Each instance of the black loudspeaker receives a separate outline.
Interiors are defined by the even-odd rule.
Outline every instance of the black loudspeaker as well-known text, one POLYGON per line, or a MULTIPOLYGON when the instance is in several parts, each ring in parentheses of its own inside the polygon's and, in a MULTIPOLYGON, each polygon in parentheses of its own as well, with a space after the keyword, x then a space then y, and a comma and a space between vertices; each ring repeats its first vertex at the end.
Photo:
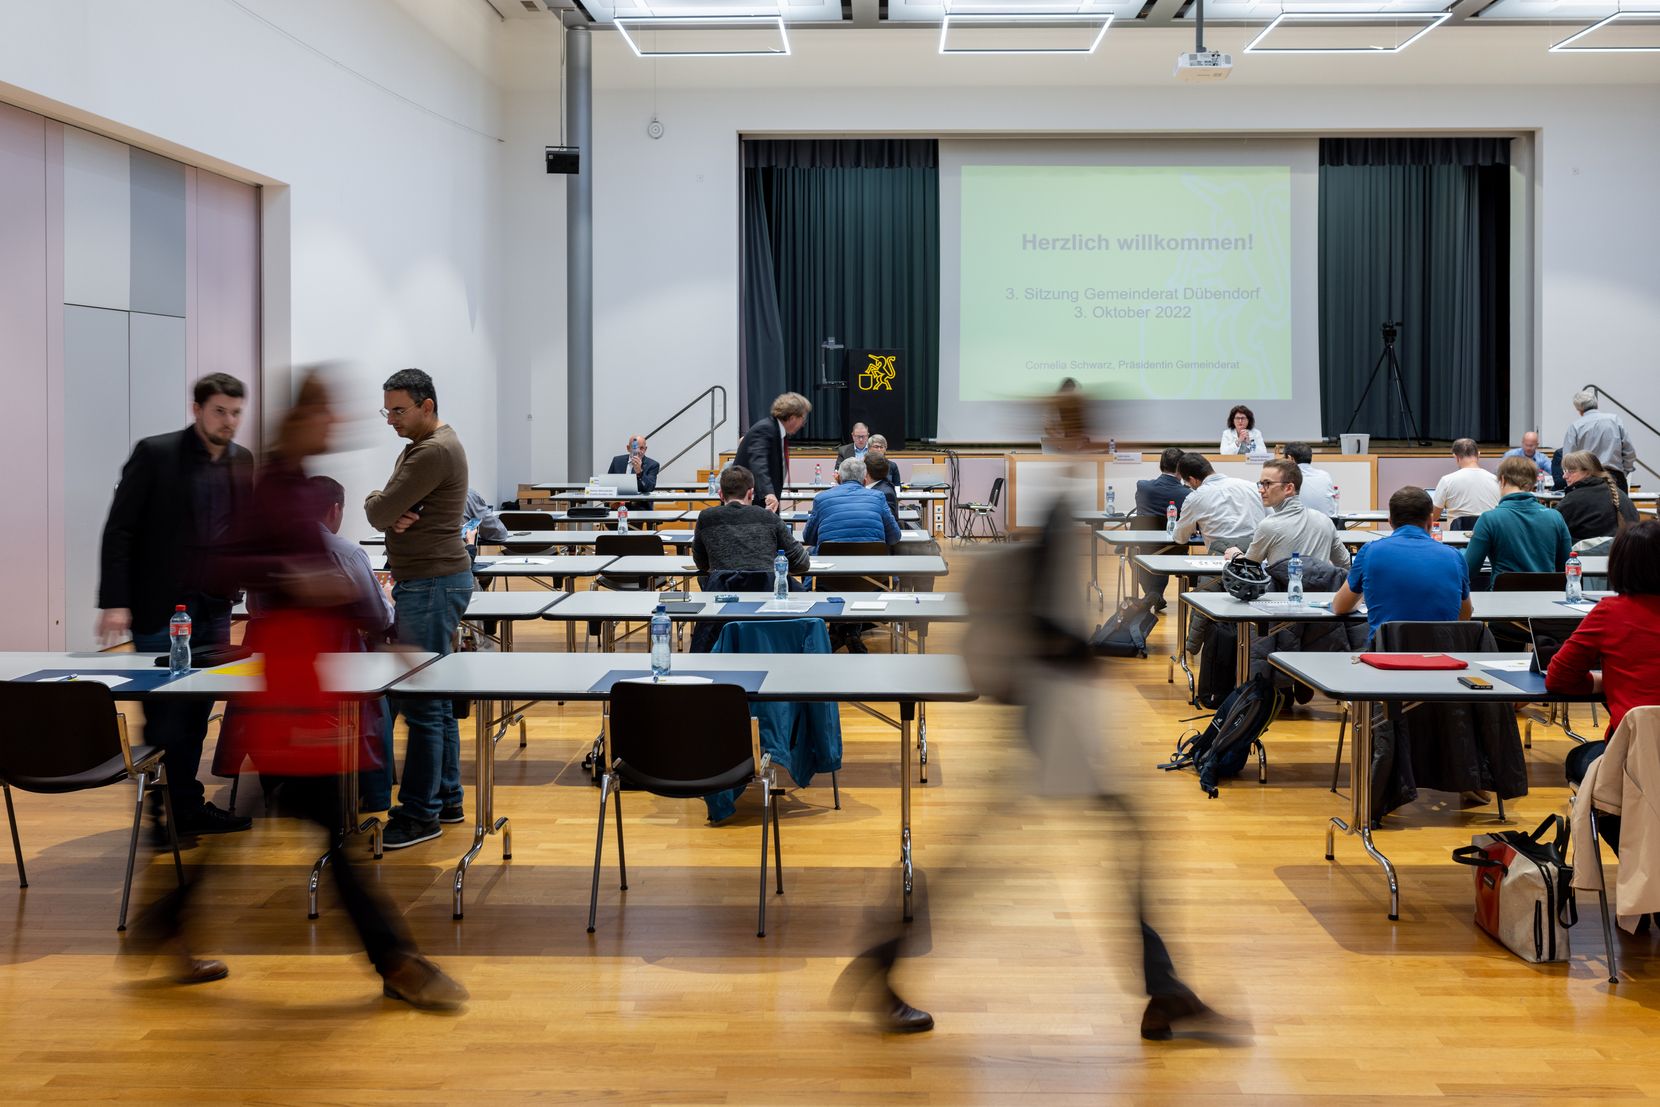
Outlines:
POLYGON ((580 147, 548 146, 545 150, 545 165, 547 174, 579 174, 580 147))

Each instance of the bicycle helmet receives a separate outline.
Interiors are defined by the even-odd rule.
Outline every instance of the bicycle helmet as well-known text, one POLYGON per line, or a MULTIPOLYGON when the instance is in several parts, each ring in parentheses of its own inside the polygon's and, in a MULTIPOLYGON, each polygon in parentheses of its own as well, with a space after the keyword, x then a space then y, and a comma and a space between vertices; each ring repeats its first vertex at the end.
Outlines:
POLYGON ((1232 597, 1242 602, 1256 601, 1271 589, 1270 577, 1261 563, 1242 556, 1236 556, 1225 564, 1222 575, 1223 586, 1232 597))

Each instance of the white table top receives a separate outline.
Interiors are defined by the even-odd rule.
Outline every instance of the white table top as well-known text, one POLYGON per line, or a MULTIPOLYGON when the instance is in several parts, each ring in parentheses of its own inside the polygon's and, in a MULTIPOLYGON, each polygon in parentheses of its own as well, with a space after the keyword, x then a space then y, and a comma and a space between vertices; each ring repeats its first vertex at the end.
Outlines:
MULTIPOLYGON (((673 655, 674 670, 716 672, 764 671, 767 675, 758 692, 749 695, 753 700, 928 702, 950 701, 965 702, 978 698, 960 658, 944 654, 807 655, 803 654, 678 654, 673 655)), ((505 653, 467 652, 446 655, 396 684, 396 694, 489 699, 533 700, 538 699, 601 700, 610 693, 590 691, 611 670, 649 673, 649 658, 644 653, 505 653)))
POLYGON ((1095 532, 1096 538, 1113 546, 1128 547, 1149 547, 1183 545, 1172 540, 1162 528, 1157 530, 1102 529, 1095 532))
POLYGON ((1448 655, 1469 662, 1469 667, 1462 670, 1385 670, 1352 660, 1359 654, 1337 653, 1275 652, 1269 656, 1270 664, 1335 699, 1351 701, 1495 701, 1499 702, 1594 701, 1598 696, 1562 696, 1509 684, 1503 679, 1506 674, 1484 671, 1483 665, 1528 660, 1528 653, 1471 653, 1453 652, 1448 655), (1494 684, 1490 690, 1472 690, 1458 683, 1458 677, 1479 676, 1494 684))
POLYGON ((570 594, 565 592, 545 590, 495 591, 474 590, 463 617, 468 620, 491 619, 519 621, 540 618, 548 609, 564 601, 570 594))
MULTIPOLYGON (((943 558, 937 555, 828 556, 813 558, 810 573, 829 573, 838 575, 893 576, 944 576, 948 570, 943 558)), ((612 576, 647 575, 678 576, 699 572, 695 564, 688 556, 630 556, 616 559, 605 567, 605 573, 612 576)))
MULTIPOLYGON (((839 590, 829 593, 805 592, 791 593, 791 600, 814 602, 839 596, 844 602, 836 612, 757 612, 730 614, 725 611, 726 605, 714 602, 712 592, 691 592, 687 602, 705 604, 699 612, 667 612, 673 621, 697 621, 811 617, 834 621, 902 622, 961 622, 968 616, 960 593, 923 593, 839 590), (854 610, 853 603, 882 603, 882 610, 854 610)), ((648 619, 659 601, 656 593, 600 590, 575 593, 543 614, 547 620, 618 620, 641 621, 648 619)), ((740 603, 762 603, 772 600, 771 592, 736 592, 740 603)))
MULTIPOLYGON (((1568 606, 1559 592, 1478 592, 1471 594, 1474 619, 1481 621, 1539 619, 1582 619, 1590 608, 1568 606)), ((1319 621, 1337 618, 1326 608, 1316 604, 1329 604, 1333 593, 1307 592, 1302 610, 1293 612, 1264 611, 1254 603, 1243 603, 1224 592, 1184 592, 1183 599, 1194 608, 1217 621, 1319 621)), ((1285 592, 1269 592, 1256 603, 1278 603, 1288 599, 1285 592)), ((1345 617, 1357 622, 1365 618, 1364 605, 1345 617)), ((1607 595, 1600 592, 1591 594, 1592 599, 1607 595)))
POLYGON ((1131 560, 1138 566, 1153 574, 1174 574, 1200 577, 1221 575, 1225 561, 1219 557, 1164 554, 1135 554, 1131 560))
MULTIPOLYGON (((388 651, 376 653, 334 653, 319 655, 326 690, 344 696, 378 696, 399 679, 436 659, 436 653, 388 651)), ((217 699, 263 690, 263 675, 242 671, 258 664, 258 656, 211 669, 195 669, 189 675, 145 691, 112 688, 116 699, 180 698, 217 699)), ((156 670, 156 654, 113 653, 0 653, 0 679, 13 679, 41 669, 68 669, 82 672, 156 670)))
POLYGON ((610 555, 571 555, 531 554, 520 555, 481 556, 475 560, 475 570, 479 575, 508 576, 574 577, 595 575, 616 558, 610 555))

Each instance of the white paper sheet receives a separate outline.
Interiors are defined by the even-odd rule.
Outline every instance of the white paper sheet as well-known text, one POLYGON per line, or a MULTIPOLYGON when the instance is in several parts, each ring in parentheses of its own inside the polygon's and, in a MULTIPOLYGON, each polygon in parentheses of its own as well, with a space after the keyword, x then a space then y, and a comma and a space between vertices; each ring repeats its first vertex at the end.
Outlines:
POLYGON ((848 610, 853 611, 886 611, 888 606, 887 602, 883 601, 859 601, 848 605, 848 610))
POLYGON ((830 561, 821 561, 815 560, 810 562, 810 570, 813 572, 821 572, 833 568, 835 563, 830 561))
POLYGON ((1531 669, 1531 659, 1522 659, 1491 661, 1481 661, 1481 667, 1491 671, 1516 672, 1525 672, 1531 669))
POLYGON ((763 603, 757 610, 761 612, 777 612, 800 613, 810 610, 815 601, 807 600, 770 600, 763 603))
POLYGON ((108 674, 77 673, 51 679, 55 682, 64 681, 91 682, 103 684, 113 689, 122 687, 130 683, 132 679, 108 674))

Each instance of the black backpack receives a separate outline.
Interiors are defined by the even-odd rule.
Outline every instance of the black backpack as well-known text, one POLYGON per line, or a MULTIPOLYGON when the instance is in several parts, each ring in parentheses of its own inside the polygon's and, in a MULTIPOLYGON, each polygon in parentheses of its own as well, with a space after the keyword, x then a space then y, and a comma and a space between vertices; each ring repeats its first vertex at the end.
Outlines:
POLYGON ((1151 597, 1142 596, 1122 599, 1117 609, 1092 635, 1089 642, 1092 652, 1099 656, 1147 658, 1148 637, 1158 621, 1151 597))
POLYGON ((1280 698, 1267 675, 1258 675, 1235 689, 1225 698, 1203 731, 1187 731, 1179 738, 1173 760, 1158 767, 1168 771, 1192 767, 1197 770, 1201 788, 1213 799, 1218 795, 1217 781, 1239 776, 1248 762, 1253 749, 1258 753, 1259 783, 1266 783, 1266 754, 1260 737, 1277 716, 1280 698))

